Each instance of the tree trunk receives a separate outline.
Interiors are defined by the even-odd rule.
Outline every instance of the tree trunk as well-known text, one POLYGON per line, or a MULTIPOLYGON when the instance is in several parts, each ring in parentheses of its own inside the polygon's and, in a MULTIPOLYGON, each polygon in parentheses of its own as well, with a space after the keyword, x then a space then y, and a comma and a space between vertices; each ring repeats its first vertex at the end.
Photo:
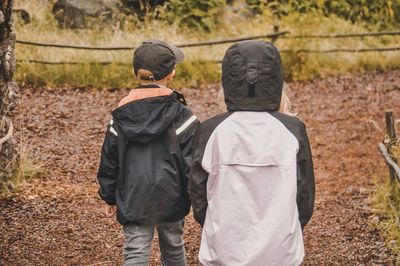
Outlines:
POLYGON ((13 80, 13 75, 15 68, 14 48, 15 42, 15 34, 12 33, 12 12, 13 0, 1 0, 0 3, 0 103, 1 101, 0 110, 0 185, 11 177, 17 164, 18 159, 17 154, 16 144, 13 138, 13 133, 12 112, 17 105, 18 86, 13 80))

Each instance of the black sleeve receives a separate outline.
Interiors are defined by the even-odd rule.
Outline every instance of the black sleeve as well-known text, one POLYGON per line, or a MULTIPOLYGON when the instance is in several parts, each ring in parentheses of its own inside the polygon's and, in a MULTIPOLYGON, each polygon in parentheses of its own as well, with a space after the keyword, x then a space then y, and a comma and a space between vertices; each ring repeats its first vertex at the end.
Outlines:
POLYGON ((194 141, 192 164, 189 177, 189 192, 191 199, 194 217, 197 222, 202 226, 203 226, 205 219, 208 204, 207 197, 207 184, 209 172, 208 174, 202 167, 202 162, 204 153, 207 143, 211 135, 214 130, 218 125, 232 114, 232 112, 228 112, 226 113, 220 114, 202 123, 199 127, 196 134, 194 141))
POLYGON ((203 226, 205 219, 206 212, 208 204, 207 199, 207 186, 208 174, 202 167, 202 161, 206 145, 205 140, 205 136, 199 131, 195 138, 194 142, 192 164, 189 181, 189 192, 191 199, 194 217, 197 222, 202 226, 203 226))
POLYGON ((304 228, 311 218, 314 209, 315 187, 315 181, 312 157, 310 145, 305 125, 301 120, 296 117, 279 112, 271 112, 270 114, 272 115, 284 124, 287 129, 296 137, 299 143, 299 150, 297 154, 297 196, 296 198, 299 215, 299 219, 302 229, 304 228))
POLYGON ((116 205, 116 190, 117 180, 119 172, 118 152, 117 145, 117 138, 115 129, 109 124, 106 134, 102 148, 101 159, 97 177, 100 187, 98 192, 100 196, 107 204, 112 205, 116 205))
POLYGON ((301 224, 302 230, 312 217, 314 207, 315 191, 315 180, 311 150, 309 141, 306 130, 305 126, 302 122, 300 133, 301 138, 299 138, 299 151, 297 157, 297 169, 298 173, 297 175, 298 179, 297 183, 297 203, 299 214, 299 219, 301 224))
POLYGON ((179 143, 180 147, 180 152, 182 168, 183 172, 182 177, 182 192, 184 195, 184 201, 185 209, 189 212, 191 204, 190 197, 188 191, 188 182, 192 158, 194 137, 196 133, 198 127, 200 123, 196 116, 187 108, 184 106, 175 119, 175 123, 176 133, 179 143))
POLYGON ((198 127, 200 123, 196 117, 196 120, 191 123, 183 132, 178 135, 179 142, 180 144, 181 152, 185 169, 185 174, 187 179, 189 177, 190 167, 191 167, 193 148, 193 144, 196 132, 198 127))

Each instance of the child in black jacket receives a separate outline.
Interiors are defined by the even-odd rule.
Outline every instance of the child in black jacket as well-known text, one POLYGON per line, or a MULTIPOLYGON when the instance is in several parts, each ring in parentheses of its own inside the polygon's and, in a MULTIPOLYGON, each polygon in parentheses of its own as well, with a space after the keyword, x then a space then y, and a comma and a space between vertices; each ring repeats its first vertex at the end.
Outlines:
POLYGON ((166 87, 172 80, 175 73, 175 65, 183 60, 183 53, 176 47, 159 40, 151 40, 145 42, 135 51, 133 61, 133 70, 141 85, 130 92, 128 96, 122 99, 117 109, 112 112, 112 118, 106 134, 102 150, 101 161, 97 177, 100 184, 99 196, 110 205, 116 205, 117 217, 118 222, 122 224, 126 240, 124 250, 125 265, 147 265, 155 227, 157 228, 163 265, 170 265, 177 266, 186 264, 183 241, 183 230, 184 218, 190 211, 190 201, 187 191, 187 176, 191 162, 193 138, 199 123, 197 119, 188 108, 184 106, 183 96, 166 87))

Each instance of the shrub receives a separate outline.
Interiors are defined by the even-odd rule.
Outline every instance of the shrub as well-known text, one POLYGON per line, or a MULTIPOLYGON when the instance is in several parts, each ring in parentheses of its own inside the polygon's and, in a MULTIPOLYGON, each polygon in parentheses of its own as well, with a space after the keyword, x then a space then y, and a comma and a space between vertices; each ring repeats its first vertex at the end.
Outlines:
POLYGON ((188 0, 184 1, 176 0, 170 0, 166 5, 163 13, 165 18, 171 23, 177 23, 180 27, 187 28, 185 27, 199 30, 203 30, 209 33, 218 23, 218 17, 221 12, 221 7, 223 7, 226 1, 222 0, 210 0, 206 1, 198 0, 188 0))
POLYGON ((392 250, 394 254, 398 254, 396 259, 396 263, 400 263, 400 215, 399 217, 400 209, 400 184, 396 182, 392 184, 388 181, 384 182, 380 181, 376 181, 375 186, 376 190, 372 198, 373 204, 373 209, 375 216, 374 226, 383 232, 384 236, 386 240, 386 245, 392 250))
MULTIPOLYGON (((396 181, 391 183, 387 177, 385 181, 379 180, 374 180, 376 190, 372 197, 372 201, 373 211, 376 216, 374 226, 380 229, 384 234, 387 246, 392 250, 394 254, 397 254, 395 265, 400 265, 400 183, 396 181)), ((391 149, 391 150, 394 157, 400 162, 400 142, 391 149)))
POLYGON ((260 12, 266 8, 268 9, 279 18, 286 16, 294 12, 301 13, 320 12, 326 16, 335 15, 350 21, 353 23, 360 22, 368 24, 377 24, 382 28, 387 28, 399 23, 400 23, 400 0, 387 1, 375 0, 337 0, 333 1, 327 0, 312 0, 308 1, 294 0, 246 0, 246 3, 254 10, 260 12))

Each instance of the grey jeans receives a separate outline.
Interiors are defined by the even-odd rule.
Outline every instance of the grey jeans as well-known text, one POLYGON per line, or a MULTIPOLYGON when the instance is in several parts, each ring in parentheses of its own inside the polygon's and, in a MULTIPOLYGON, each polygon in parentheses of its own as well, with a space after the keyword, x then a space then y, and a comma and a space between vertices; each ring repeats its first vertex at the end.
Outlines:
POLYGON ((168 223, 161 223, 157 226, 149 225, 124 225, 123 229, 125 237, 124 256, 124 266, 147 266, 152 242, 154 235, 154 228, 157 228, 162 264, 164 266, 186 266, 186 261, 183 237, 184 220, 180 220, 180 221, 168 223))

